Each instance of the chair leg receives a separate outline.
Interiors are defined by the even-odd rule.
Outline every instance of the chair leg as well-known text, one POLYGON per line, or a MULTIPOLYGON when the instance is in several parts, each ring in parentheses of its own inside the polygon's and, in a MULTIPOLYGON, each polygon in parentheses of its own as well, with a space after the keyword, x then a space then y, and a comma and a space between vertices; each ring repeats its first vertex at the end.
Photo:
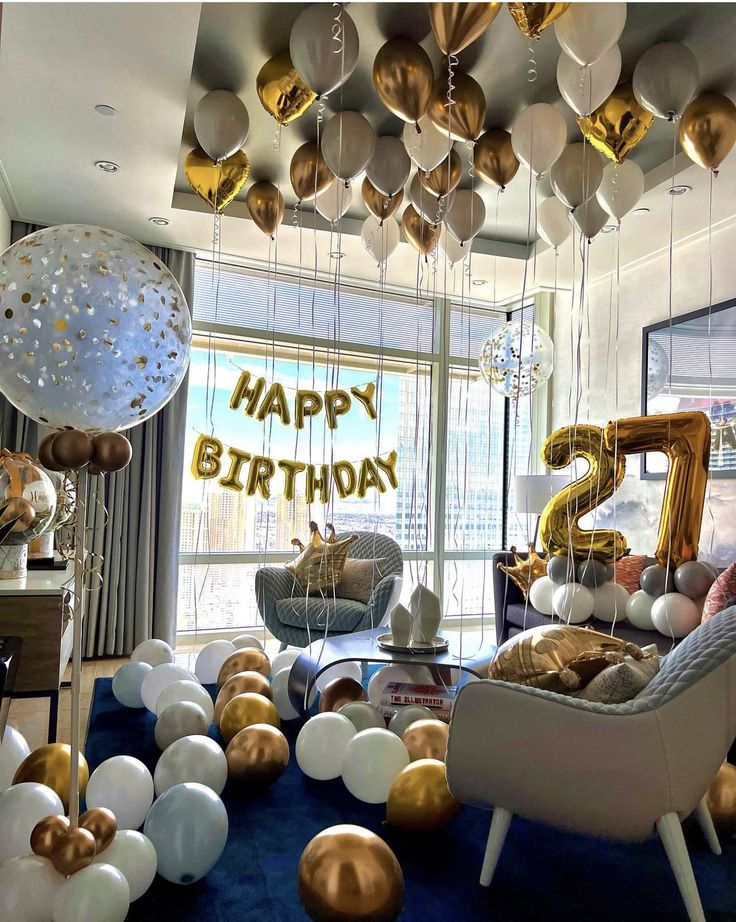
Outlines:
POLYGON ((686 908, 690 922, 706 922, 693 871, 684 837, 680 820, 677 812, 672 812, 661 817, 657 822, 657 828, 678 885, 679 890, 686 908))
POLYGON ((722 851, 716 830, 704 796, 704 798, 699 802, 695 812, 695 816, 708 845, 712 853, 718 856, 722 855, 722 851))
POLYGON ((496 806, 494 809, 480 877, 480 884, 485 887, 490 886, 505 840, 513 814, 506 809, 496 806))

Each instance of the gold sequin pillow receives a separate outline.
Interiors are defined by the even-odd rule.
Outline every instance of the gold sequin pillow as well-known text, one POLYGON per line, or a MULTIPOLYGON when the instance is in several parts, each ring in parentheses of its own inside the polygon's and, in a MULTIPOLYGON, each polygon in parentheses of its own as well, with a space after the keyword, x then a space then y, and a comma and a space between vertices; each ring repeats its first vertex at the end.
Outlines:
POLYGON ((297 538, 292 543, 299 547, 302 552, 293 560, 285 565, 292 572, 297 581, 308 594, 330 595, 340 583, 350 546, 357 539, 357 535, 350 535, 337 541, 332 525, 327 524, 329 535, 327 541, 323 539, 316 523, 310 522, 311 539, 305 547, 297 538))

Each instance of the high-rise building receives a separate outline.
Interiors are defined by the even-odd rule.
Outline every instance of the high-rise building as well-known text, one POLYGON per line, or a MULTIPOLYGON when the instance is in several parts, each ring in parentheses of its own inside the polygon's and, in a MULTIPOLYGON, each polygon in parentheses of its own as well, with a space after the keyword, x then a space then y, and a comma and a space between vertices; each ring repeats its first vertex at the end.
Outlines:
POLYGON ((276 501, 276 515, 275 548, 279 550, 287 550, 291 548, 292 539, 297 538, 306 543, 309 533, 309 509, 304 495, 296 493, 293 500, 287 500, 283 495, 279 495, 276 501))

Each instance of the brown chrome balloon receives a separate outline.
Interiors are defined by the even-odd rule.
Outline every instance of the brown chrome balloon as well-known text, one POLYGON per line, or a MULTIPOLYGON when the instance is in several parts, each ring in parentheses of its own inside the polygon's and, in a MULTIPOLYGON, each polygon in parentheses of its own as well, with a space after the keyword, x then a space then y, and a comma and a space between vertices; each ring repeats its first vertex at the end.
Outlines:
POLYGON ((96 842, 94 836, 89 830, 78 827, 69 830, 58 838, 50 855, 50 859, 54 867, 60 874, 67 876, 71 875, 90 865, 93 861, 97 852, 96 842))
POLYGON ((432 66, 429 56, 419 44, 407 38, 397 37, 389 40, 379 50, 373 63, 373 80, 376 91, 383 104, 395 115, 407 122, 417 122, 424 115, 430 99, 434 77, 432 66))
POLYGON ((472 77, 457 69, 453 77, 452 102, 448 106, 448 78, 446 74, 441 74, 434 83, 432 95, 427 111, 434 125, 445 134, 449 133, 451 138, 462 141, 474 141, 483 131, 486 113, 486 101, 482 88, 472 77))
POLYGON ((117 831, 117 821, 113 812, 106 808, 97 807, 86 810, 79 818, 79 827, 86 829, 94 836, 98 853, 102 852, 113 840, 117 831))
POLYGON ((706 802, 716 827, 727 835, 733 834, 736 830, 736 766, 724 761, 709 789, 706 796, 706 802))
POLYGON ((402 740, 407 748, 412 762, 422 759, 431 759, 445 762, 449 731, 448 725, 441 720, 428 718, 418 720, 409 725, 402 736, 402 740))
POLYGON ((268 786, 277 780, 287 768, 290 754, 289 745, 283 733, 277 728, 268 724, 253 724, 237 732, 228 745, 225 753, 228 766, 228 778, 238 784, 256 788, 268 786))
POLYGON ((462 165, 461 160, 454 148, 447 157, 430 172, 419 171, 419 180, 422 187, 436 197, 447 196, 457 187, 462 175, 462 165))
POLYGON ((449 823, 454 817, 459 809, 459 803, 451 794, 447 785, 444 762, 432 759, 423 759, 411 763, 401 771, 392 784, 387 801, 387 821, 392 825, 411 831, 428 832, 440 829, 449 823))
POLYGON ((50 449, 55 463, 65 469, 76 469, 86 464, 92 458, 93 450, 92 439, 84 432, 75 428, 58 432, 51 443, 50 449))
MULTIPOLYGON (((30 753, 17 769, 12 783, 35 782, 44 784, 54 790, 61 799, 65 813, 69 808, 69 800, 71 748, 68 744, 55 743, 42 746, 30 753)), ((86 759, 80 752, 78 773, 80 798, 84 796, 89 776, 89 771, 86 759)))
POLYGON ((214 707, 214 720, 218 727, 221 714, 228 702, 238 695, 248 692, 254 692, 262 695, 270 700, 273 700, 273 691, 270 683, 266 677, 259 672, 251 671, 244 671, 231 676, 223 685, 217 696, 214 707))
POLYGON ((34 509, 31 503, 22 497, 14 496, 0 502, 0 525, 7 525, 11 522, 10 528, 10 532, 22 532, 29 528, 35 520, 36 514, 34 509))
POLYGON ((328 187, 335 177, 324 160, 315 142, 309 141, 297 148, 292 158, 290 166, 290 178, 292 187, 299 201, 305 201, 313 198, 328 187))
POLYGON ((705 169, 716 171, 736 143, 736 106, 728 97, 714 93, 706 93, 697 97, 688 104, 680 119, 678 129, 679 139, 683 149, 693 162, 705 169))
POLYGON ((40 441, 38 448, 38 458, 41 465, 48 470, 60 472, 65 469, 57 463, 53 457, 52 450, 52 444, 58 432, 53 432, 40 441))
POLYGON ((476 173, 485 181, 503 190, 516 174, 519 168, 519 162, 512 149, 510 132, 500 128, 490 128, 479 137, 473 149, 473 160, 476 173))
POLYGON ((217 680, 217 688, 221 688, 227 679, 240 672, 255 671, 266 677, 270 676, 271 666, 269 658, 263 651, 253 647, 247 647, 236 651, 227 657, 220 669, 217 680))
POLYGON ((413 206, 409 204, 403 213, 401 225, 406 238, 419 253, 425 256, 434 250, 439 239, 440 229, 438 225, 430 223, 419 214, 413 206))
POLYGON ((31 833, 30 842, 32 852, 39 856, 49 858, 59 837, 70 829, 70 821, 68 817, 57 815, 53 815, 44 818, 36 824, 31 833))
POLYGON ((482 35, 495 19, 501 7, 501 2, 482 3, 476 2, 457 3, 453 2, 434 2, 429 4, 429 15, 431 27, 438 46, 445 55, 457 54, 482 35))
POLYGON ((384 221, 395 213, 401 205, 404 195, 403 190, 392 196, 386 196, 374 187, 367 177, 363 181, 361 188, 363 201, 368 210, 380 221, 384 221))
POLYGON ((355 701, 366 700, 366 693, 361 683, 351 677, 343 676, 334 679, 327 684, 321 694, 319 704, 319 712, 337 711, 345 704, 355 701))
POLYGON ((238 695, 229 701, 223 710, 220 719, 219 730, 226 743, 230 742, 238 732, 254 724, 268 724, 275 727, 280 727, 280 720, 277 709, 272 702, 261 694, 249 692, 238 695))
POLYGON ((272 183, 265 181, 258 181, 251 186, 246 197, 246 202, 251 218, 259 229, 265 234, 273 239, 283 219, 284 211, 284 198, 278 188, 272 183))
POLYGON ((99 472, 115 472, 123 469, 129 464, 132 457, 132 446, 128 439, 120 433, 114 432, 106 432, 98 435, 93 439, 93 452, 91 463, 99 472))

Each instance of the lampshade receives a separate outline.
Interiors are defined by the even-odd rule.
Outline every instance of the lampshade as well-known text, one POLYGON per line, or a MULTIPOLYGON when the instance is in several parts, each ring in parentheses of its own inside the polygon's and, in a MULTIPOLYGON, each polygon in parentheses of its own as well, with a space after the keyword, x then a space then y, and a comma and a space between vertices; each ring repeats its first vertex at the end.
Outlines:
POLYGON ((514 509, 517 514, 541 514, 552 496, 571 482, 569 476, 563 475, 518 475, 514 477, 514 509))

